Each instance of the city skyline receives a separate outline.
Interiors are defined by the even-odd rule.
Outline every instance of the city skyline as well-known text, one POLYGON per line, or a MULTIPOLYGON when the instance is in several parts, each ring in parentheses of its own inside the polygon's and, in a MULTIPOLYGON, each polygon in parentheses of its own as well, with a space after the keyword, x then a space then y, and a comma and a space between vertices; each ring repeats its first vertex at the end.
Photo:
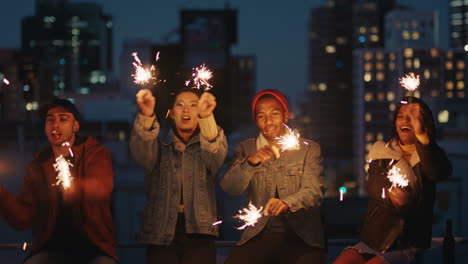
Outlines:
MULTIPOLYGON (((179 0, 158 4, 151 1, 139 0, 130 2, 124 1, 111 1, 107 0, 89 1, 76 0, 68 2, 96 2, 102 4, 104 12, 109 14, 113 17, 114 29, 114 68, 118 79, 118 59, 121 54, 123 40, 132 38, 147 39, 153 42, 162 43, 165 36, 169 36, 172 31, 177 30, 179 22, 179 13, 181 9, 222 9, 228 4, 230 8, 238 10, 238 44, 233 46, 233 55, 255 55, 257 59, 257 89, 274 88, 286 93, 293 99, 297 99, 307 86, 307 30, 311 8, 315 8, 324 5, 325 0, 300 1, 287 5, 280 1, 265 1, 251 2, 246 0, 225 2, 210 0, 193 2, 179 0)), ((21 36, 21 18, 34 14, 34 0, 28 0, 20 2, 10 2, 4 6, 10 11, 0 17, 0 32, 3 32, 0 48, 20 48, 21 36)), ((406 5, 415 8, 422 6, 421 10, 431 10, 439 12, 440 48, 448 48, 448 4, 443 1, 399 0, 397 4, 406 5)), ((177 42, 178 38, 169 38, 169 42, 177 42)))

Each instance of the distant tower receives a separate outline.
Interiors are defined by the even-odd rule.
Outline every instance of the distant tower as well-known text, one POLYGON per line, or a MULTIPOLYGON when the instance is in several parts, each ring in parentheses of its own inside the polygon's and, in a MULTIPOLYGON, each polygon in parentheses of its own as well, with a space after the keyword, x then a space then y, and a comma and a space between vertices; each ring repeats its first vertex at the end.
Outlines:
POLYGON ((23 18, 22 25, 22 50, 26 55, 35 57, 49 65, 53 74, 53 86, 54 94, 58 95, 68 92, 73 92, 85 94, 95 91, 104 89, 109 78, 109 74, 112 70, 112 18, 103 12, 100 5, 92 3, 69 3, 63 0, 36 0, 36 15, 23 18))

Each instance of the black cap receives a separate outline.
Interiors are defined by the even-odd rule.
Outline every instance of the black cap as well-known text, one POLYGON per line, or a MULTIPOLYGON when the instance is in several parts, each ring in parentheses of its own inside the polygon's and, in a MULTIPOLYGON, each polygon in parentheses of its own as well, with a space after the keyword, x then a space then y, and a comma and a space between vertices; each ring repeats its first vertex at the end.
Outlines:
POLYGON ((70 101, 66 99, 62 99, 56 98, 53 102, 42 105, 39 109, 38 113, 39 117, 44 121, 46 117, 49 110, 55 107, 61 107, 68 111, 68 112, 72 113, 77 121, 81 121, 81 116, 78 110, 74 104, 70 101))

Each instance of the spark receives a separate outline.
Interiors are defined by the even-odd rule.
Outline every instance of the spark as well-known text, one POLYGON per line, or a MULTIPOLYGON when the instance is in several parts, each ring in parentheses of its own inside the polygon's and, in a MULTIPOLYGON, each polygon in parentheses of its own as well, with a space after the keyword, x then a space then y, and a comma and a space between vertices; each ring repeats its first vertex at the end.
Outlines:
POLYGON ((73 157, 74 156, 72 151, 70 147, 70 143, 68 141, 66 142, 65 142, 61 145, 64 146, 68 146, 69 148, 68 149, 71 157, 73 157))
POLYGON ((419 75, 415 75, 415 74, 411 72, 404 77, 400 79, 400 83, 403 87, 409 91, 413 91, 417 89, 420 84, 420 82, 419 75))
MULTIPOLYGON (((203 64, 198 67, 193 69, 194 70, 192 74, 194 85, 197 89, 199 89, 204 86, 205 87, 204 89, 205 91, 211 89, 213 86, 208 82, 213 76, 213 75, 212 71, 208 69, 205 65, 206 64, 203 64)), ((186 85, 187 87, 190 82, 189 80, 187 83, 186 81, 186 85)))
POLYGON ((211 225, 215 226, 220 224, 224 221, 218 221, 214 223, 211 225))
POLYGON ((0 86, 2 82, 6 84, 6 85, 10 85, 8 84, 10 83, 8 79, 6 79, 4 74, 2 73, 0 73, 0 86))
POLYGON ((4 78, 3 81, 6 85, 9 85, 10 83, 8 79, 4 78))
POLYGON ((406 175, 400 173, 400 169, 397 167, 393 166, 392 169, 389 170, 387 177, 390 181, 392 184, 392 185, 389 190, 390 190, 395 187, 404 187, 408 186, 409 181, 408 180, 406 177, 406 175))
POLYGON ((340 195, 340 201, 343 201, 344 196, 344 192, 341 188, 339 191, 340 195))
POLYGON ((386 188, 382 188, 382 198, 386 198, 385 189, 386 188))
POLYGON ((256 222, 257 224, 258 219, 262 216, 261 212, 263 208, 262 206, 258 209, 251 203, 250 202, 248 208, 244 208, 240 210, 239 209, 239 214, 235 215, 234 218, 238 218, 245 223, 244 224, 243 226, 237 228, 238 230, 242 230, 246 228, 244 227, 250 226, 254 226, 256 222))
POLYGON ((24 242, 22 248, 23 251, 26 251, 27 247, 27 242, 24 242))
POLYGON ((155 61, 158 61, 160 58, 160 53, 159 50, 156 54, 155 59, 155 61))
MULTIPOLYGON (((151 79, 156 80, 155 73, 155 66, 153 65, 148 69, 144 68, 136 52, 132 53, 132 57, 133 56, 135 61, 132 63, 135 69, 135 73, 131 75, 134 77, 134 83, 139 84, 145 84, 149 83, 151 79)), ((156 56, 159 57, 159 55, 156 56)))
POLYGON ((58 173, 57 178, 56 176, 57 181, 56 183, 57 185, 62 184, 63 188, 66 189, 71 186, 71 180, 72 180, 70 172, 69 167, 73 165, 62 156, 64 155, 60 155, 60 156, 56 158, 56 162, 53 164, 54 168, 58 173))
POLYGON ((282 151, 287 150, 295 150, 299 149, 299 141, 300 135, 297 133, 296 133, 286 125, 284 123, 284 125, 287 129, 289 132, 287 135, 278 137, 275 139, 279 139, 278 144, 279 146, 280 144, 282 151))

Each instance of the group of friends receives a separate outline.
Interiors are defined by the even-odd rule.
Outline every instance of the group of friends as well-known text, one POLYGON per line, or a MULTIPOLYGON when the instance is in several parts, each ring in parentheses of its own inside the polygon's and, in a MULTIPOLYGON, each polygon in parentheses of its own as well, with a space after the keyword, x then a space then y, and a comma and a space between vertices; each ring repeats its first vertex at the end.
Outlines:
MULTIPOLYGON (((216 107, 216 99, 213 94, 195 89, 183 88, 175 94, 169 112, 171 127, 168 133, 162 133, 155 111, 157 101, 151 90, 143 89, 136 94, 136 103, 139 109, 134 122, 130 140, 131 153, 137 164, 145 169, 144 181, 146 201, 139 240, 147 245, 146 263, 216 263, 216 240, 218 233, 215 190, 218 173, 227 156, 228 144, 223 129, 217 125, 213 112, 216 107)), ((18 230, 32 229, 32 246, 25 264, 62 263, 119 264, 116 253, 117 241, 112 219, 111 200, 114 176, 110 152, 92 137, 79 134, 81 116, 74 104, 64 99, 56 99, 51 103, 41 106, 38 112, 45 124, 44 131, 50 144, 29 163, 21 190, 16 196, 0 185, 0 214, 9 225, 18 230), (58 186, 53 162, 61 155, 69 160, 72 182, 69 188, 58 186)), ((231 251, 225 263, 315 263, 327 263, 327 243, 322 203, 325 191, 320 144, 300 137, 298 148, 282 150, 278 140, 292 132, 285 126, 291 116, 286 98, 278 90, 266 89, 256 94, 251 103, 252 118, 259 130, 258 136, 245 140, 236 146, 235 155, 220 182, 222 190, 231 195, 247 194, 247 200, 258 208, 263 207, 263 215, 256 224, 245 228, 237 245, 231 251)), ((436 183, 451 175, 452 168, 446 154, 435 142, 435 126, 431 110, 423 101, 415 97, 405 97, 399 102, 392 124, 392 135, 388 142, 377 141, 370 150, 367 185, 369 198, 368 208, 363 218, 357 244, 346 247, 333 263, 337 264, 350 263, 414 263, 422 251, 430 246, 436 183), (397 168, 408 178, 407 187, 393 187, 387 176, 391 168, 397 168)))

